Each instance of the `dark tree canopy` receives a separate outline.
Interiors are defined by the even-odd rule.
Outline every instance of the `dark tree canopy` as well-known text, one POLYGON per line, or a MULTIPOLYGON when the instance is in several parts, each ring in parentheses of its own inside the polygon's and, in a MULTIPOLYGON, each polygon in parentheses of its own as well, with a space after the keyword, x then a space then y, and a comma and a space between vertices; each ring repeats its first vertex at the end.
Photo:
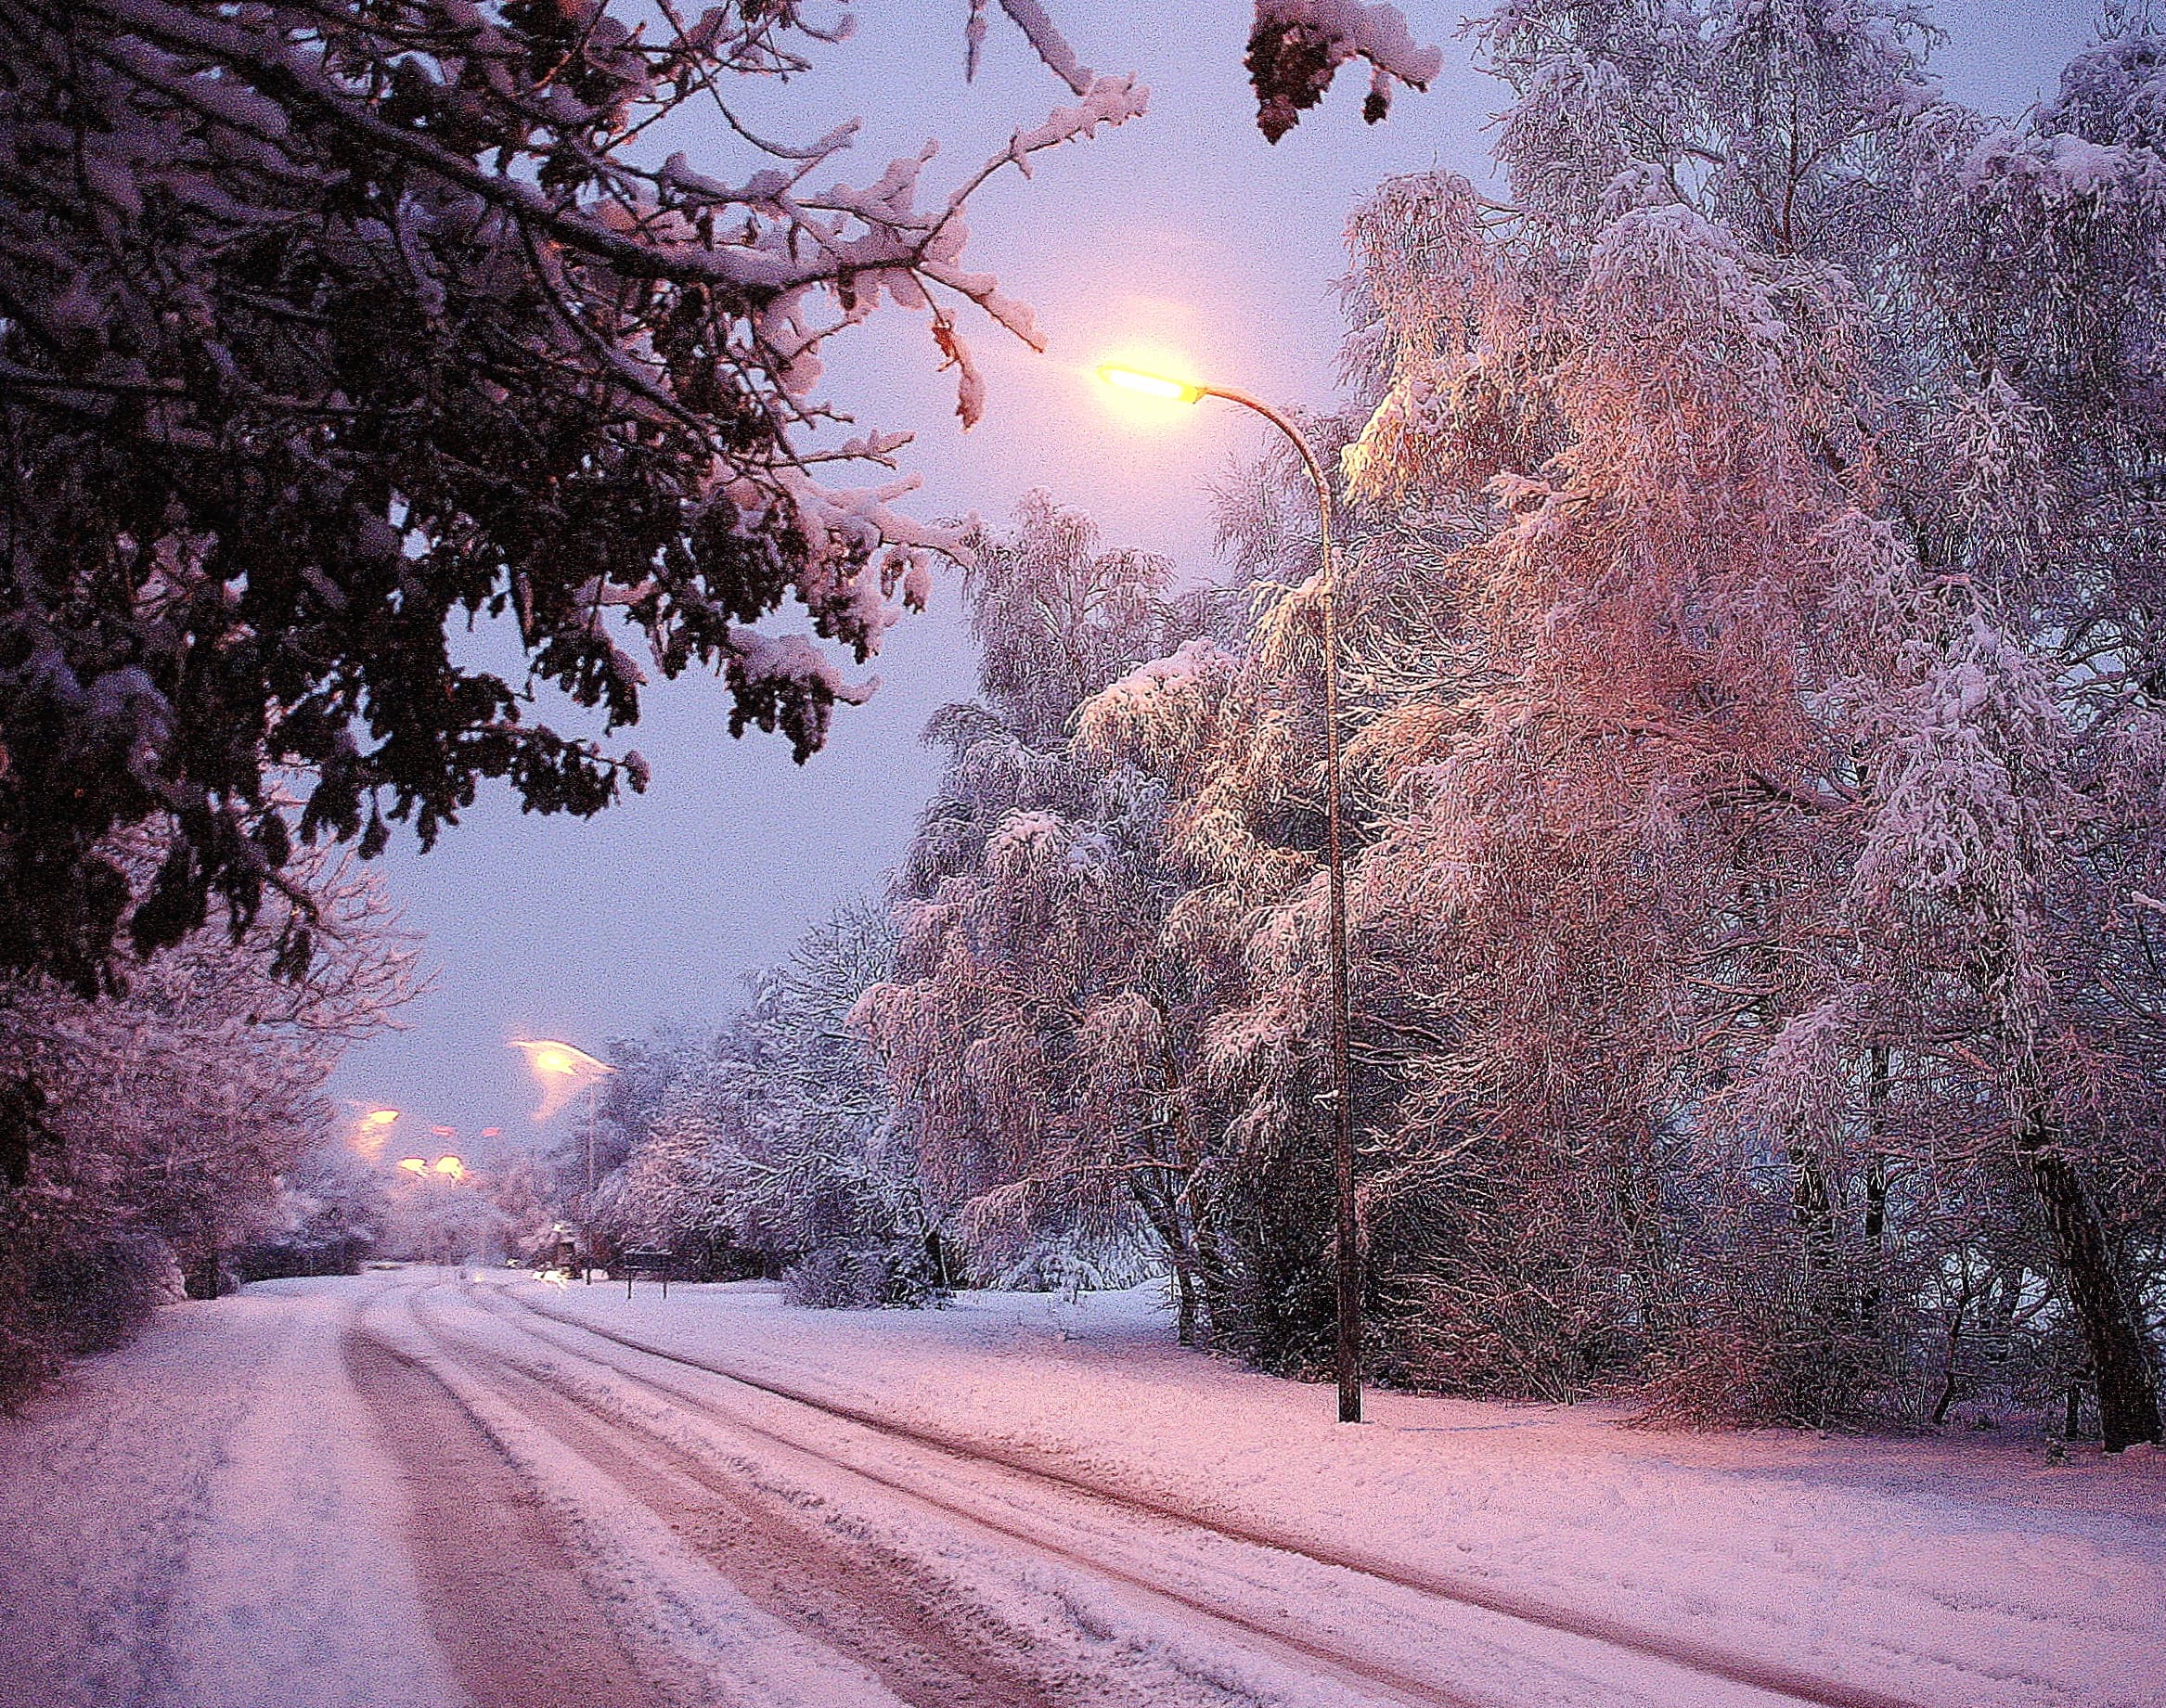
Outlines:
MULTIPOLYGON (((1029 312, 961 264, 962 198, 1000 165, 1142 110, 1141 88, 1081 71, 1048 25, 1031 36, 1079 98, 922 208, 916 160, 896 163, 870 187, 816 189, 854 125, 803 147, 758 139, 728 107, 736 80, 801 71, 819 34, 791 0, 732 0, 695 17, 598 0, 0 0, 0 971, 51 973, 88 992, 110 982, 120 938, 144 952, 181 940, 221 902, 239 928, 279 878, 293 836, 355 838, 372 854, 402 820, 427 844, 496 777, 530 810, 592 814, 646 777, 638 756, 558 733, 527 713, 536 684, 562 690, 613 731, 637 722, 644 671, 616 642, 636 634, 664 677, 698 665, 727 675, 734 729, 780 730, 805 758, 850 689, 811 637, 756 626, 793 600, 815 636, 863 659, 950 538, 890 511, 895 433, 843 441, 814 395, 821 340, 891 301, 926 315, 970 421, 981 390, 953 315, 965 302, 1031 340, 1029 312), (138 906, 106 846, 116 830, 150 819, 171 826, 170 856, 138 906), (525 648, 523 683, 454 655, 459 623, 509 615, 525 648), (739 139, 728 182, 666 150, 690 103, 739 139), (879 465, 871 491, 832 490, 819 476, 821 463, 879 465)), ((310 951, 303 907, 280 952, 295 967, 310 951)))
POLYGON ((1386 118, 1395 82, 1423 91, 1441 70, 1441 54, 1435 46, 1416 45, 1398 7, 1374 0, 1257 0, 1244 62, 1257 97, 1258 128, 1274 144, 1297 124, 1300 113, 1319 105, 1343 67, 1359 58, 1368 63, 1372 77, 1361 111, 1371 125, 1386 118))

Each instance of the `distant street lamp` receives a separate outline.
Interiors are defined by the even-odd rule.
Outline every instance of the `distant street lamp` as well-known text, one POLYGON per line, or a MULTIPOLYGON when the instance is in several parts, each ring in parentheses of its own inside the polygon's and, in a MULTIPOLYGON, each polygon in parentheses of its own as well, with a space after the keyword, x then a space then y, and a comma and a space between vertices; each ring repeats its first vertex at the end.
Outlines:
POLYGON ((1169 402, 1193 404, 1211 396, 1246 407, 1273 424, 1296 448, 1312 482, 1317 501, 1322 564, 1322 645, 1324 674, 1332 1059, 1336 1185, 1336 1374, 1339 1422, 1361 1421, 1360 1262, 1350 1088, 1348 977, 1342 826, 1335 576, 1331 491, 1308 438, 1290 419, 1263 401, 1229 388, 1180 380, 1116 365, 1099 367, 1099 379, 1110 385, 1169 402))
POLYGON ((587 1118, 586 1127, 587 1188, 582 1209, 581 1247, 583 1282, 591 1285, 592 1214, 596 1184, 595 1129, 598 1118, 598 1089, 600 1079, 613 1069, 573 1045, 551 1039, 535 1040, 512 1039, 509 1047, 520 1049, 543 1088, 543 1102, 535 1118, 547 1121, 582 1088, 587 1093, 587 1118))
POLYGON ((379 1162, 390 1136, 390 1129, 401 1117, 401 1111, 383 1107, 373 1107, 356 1115, 349 1136, 349 1142, 355 1152, 372 1163, 379 1162))

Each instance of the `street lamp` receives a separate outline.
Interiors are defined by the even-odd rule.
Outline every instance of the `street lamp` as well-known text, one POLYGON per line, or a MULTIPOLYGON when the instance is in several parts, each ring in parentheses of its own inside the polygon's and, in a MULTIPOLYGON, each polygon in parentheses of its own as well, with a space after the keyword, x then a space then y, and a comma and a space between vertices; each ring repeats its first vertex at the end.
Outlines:
POLYGON ((581 1229, 583 1278, 591 1285, 592 1226, 593 1199, 596 1188, 595 1128, 598 1117, 598 1089, 600 1079, 613 1069, 576 1047, 553 1039, 512 1039, 509 1047, 520 1049, 543 1088, 543 1102, 535 1118, 545 1122, 583 1088, 589 1094, 586 1135, 587 1188, 581 1229))
POLYGON ((1356 1423, 1361 1420, 1359 1226, 1356 1204, 1348 1034, 1349 1004, 1342 825, 1335 579, 1331 490, 1307 438, 1289 418, 1264 402, 1230 388, 1187 381, 1116 365, 1100 366, 1098 376, 1106 384, 1161 400, 1193 405, 1211 396, 1248 408, 1275 426, 1296 450, 1316 491, 1322 563, 1322 643, 1324 675, 1332 1058, 1336 1186, 1336 1374, 1339 1422, 1356 1423))
POLYGON ((401 1111, 383 1107, 373 1107, 356 1115, 349 1136, 349 1143, 354 1150, 371 1163, 379 1162, 390 1136, 390 1129, 401 1117, 401 1111))

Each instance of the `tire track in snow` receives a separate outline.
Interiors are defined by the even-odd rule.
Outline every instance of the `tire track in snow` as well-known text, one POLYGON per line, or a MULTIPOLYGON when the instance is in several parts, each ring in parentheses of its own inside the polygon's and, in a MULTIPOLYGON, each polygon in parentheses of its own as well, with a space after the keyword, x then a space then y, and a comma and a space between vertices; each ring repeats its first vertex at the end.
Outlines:
MULTIPOLYGON (((1474 1580, 1425 1572, 1360 1550, 1337 1550, 1293 1535, 1207 1515, 1034 1461, 1030 1457, 908 1422, 780 1381, 668 1350, 494 1288, 476 1288, 473 1295, 502 1320, 575 1357, 595 1357, 497 1311, 492 1301, 647 1356, 709 1375, 914 1446, 999 1470, 1106 1507, 1339 1570, 1396 1588, 1618 1651, 1775 1700, 1824 1708, 1924 1708, 1924 1703, 1676 1635, 1659 1632, 1474 1580)), ((1142 1578, 1051 1544, 1051 1549, 1094 1571, 1195 1611, 1417 1700, 1465 1705, 1469 1699, 1342 1649, 1316 1644, 1167 1586, 1163 1578, 1142 1578)), ((889 1479, 803 1442, 714 1409, 712 1404, 604 1358, 593 1361, 738 1431, 748 1431, 1041 1550, 1050 1550, 1045 1535, 1009 1525, 909 1483, 889 1479)))
MULTIPOLYGON (((682 1355, 493 1288, 477 1291, 530 1316, 538 1316, 634 1352, 698 1371, 917 1446, 972 1462, 988 1465, 1069 1494, 1233 1541, 1296 1556, 1424 1596, 1499 1615, 1539 1629, 1598 1644, 1811 1708, 1927 1708, 1924 1703, 1844 1680, 1826 1678, 1688 1637, 1653 1630, 1474 1579, 1421 1571, 1360 1549, 1330 1547, 1288 1533, 1212 1516, 1128 1491, 1085 1475, 1049 1467, 1025 1455, 903 1421, 781 1381, 682 1355)), ((813 1446, 726 1418, 728 1427, 749 1429, 862 1476, 872 1475, 813 1446)), ((704 1403, 610 1363, 606 1367, 705 1411, 704 1403)), ((984 1517, 912 1489, 888 1484, 981 1524, 984 1517)), ((1466 1700, 1416 1686, 1424 1700, 1464 1706, 1466 1700)), ((1365 1663, 1352 1669, 1373 1681, 1409 1688, 1402 1676, 1377 1677, 1365 1663)), ((1138 1586, 1180 1601, 1187 1599, 1161 1585, 1138 1581, 1138 1586)), ((1319 1649, 1314 1657, 1347 1666, 1347 1658, 1319 1649)), ((1291 1641, 1284 1632, 1250 1626, 1279 1643, 1291 1641)), ((1026 1532, 1012 1531, 1015 1538, 1038 1547, 1044 1542, 1026 1532)), ((544 1342, 574 1351, 531 1329, 544 1342)))
POLYGON ((658 1699, 631 1666, 602 1615, 576 1577, 568 1546, 522 1479, 453 1393, 423 1367, 364 1331, 344 1336, 344 1364, 355 1391, 373 1413, 385 1446, 399 1468, 409 1500, 409 1552, 429 1594, 424 1612, 440 1650, 477 1708, 528 1708, 542 1702, 580 1702, 598 1708, 659 1708, 658 1699))
MULTIPOLYGON (((1484 1703, 1354 1651, 1309 1640, 1279 1624, 1270 1624, 1064 1544, 1038 1530, 999 1520, 974 1508, 929 1495, 922 1487, 844 1460, 801 1441, 739 1418, 720 1414, 698 1397, 617 1364, 584 1355, 501 1314, 487 1303, 486 1291, 468 1295, 496 1321, 525 1334, 554 1353, 583 1359, 662 1397, 668 1404, 740 1434, 749 1435, 961 1522, 971 1528, 1024 1545, 1034 1556, 1054 1560, 1099 1578, 1106 1578, 1232 1630, 1249 1647, 1259 1644, 1313 1673, 1318 1663, 1372 1695, 1378 1691, 1409 1708, 1486 1708, 1484 1703)), ((622 1430, 631 1430, 690 1467, 699 1462, 680 1446, 633 1418, 604 1411, 541 1370, 512 1367, 519 1379, 622 1430)), ((471 1370, 476 1358, 508 1362, 464 1341, 455 1352, 446 1342, 458 1337, 431 1329, 440 1346, 471 1370)), ((831 1642, 833 1635, 823 1627, 818 1634, 831 1642)), ((699 1479, 712 1488, 712 1471, 699 1479)))
POLYGON ((662 1520, 757 1606, 875 1672, 889 1690, 912 1708, 1057 1708, 1057 1698, 1003 1645, 980 1629, 974 1641, 952 1630, 914 1585, 764 1509, 738 1482, 719 1474, 674 1442, 631 1425, 637 1443, 626 1443, 627 1424, 578 1393, 456 1334, 417 1300, 412 1314, 439 1351, 662 1520))

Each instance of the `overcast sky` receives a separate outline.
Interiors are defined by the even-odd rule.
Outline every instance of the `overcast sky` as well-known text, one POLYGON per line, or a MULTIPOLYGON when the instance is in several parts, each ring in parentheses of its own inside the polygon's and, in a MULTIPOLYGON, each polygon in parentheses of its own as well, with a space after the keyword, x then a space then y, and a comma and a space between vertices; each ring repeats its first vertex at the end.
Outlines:
MULTIPOLYGON (((970 260, 1036 307, 1051 348, 1039 357, 987 327, 975 340, 992 392, 984 422, 965 437, 921 323, 896 311, 829 353, 829 392, 865 424, 919 431, 907 466, 924 477, 921 513, 1002 518, 1038 484, 1098 518, 1109 541, 1166 552, 1198 575, 1210 570, 1209 481, 1254 443, 1241 411, 1205 405, 1172 427, 1144 428, 1110 411, 1087 375, 1106 353, 1146 353, 1285 403, 1327 404, 1333 394, 1341 234, 1353 201, 1385 174, 1443 166, 1480 176, 1500 86, 1475 73, 1456 30, 1465 1, 1399 0, 1419 37, 1445 45, 1447 71, 1426 95, 1402 94, 1386 124, 1362 126, 1353 72, 1275 148, 1257 134, 1240 59, 1250 0, 1048 0, 1085 64, 1142 75, 1153 110, 1121 129, 1042 157, 1033 181, 1007 173, 973 202, 970 260)), ((406 1011, 407 1029, 352 1051, 331 1085, 342 1100, 403 1110, 391 1153, 452 1149, 427 1129, 451 1127, 467 1155, 542 1135, 511 1036, 557 1035, 595 1050, 665 1018, 707 1024, 739 1006, 744 972, 783 957, 803 931, 844 899, 875 891, 899 854, 935 774, 917 736, 935 707, 971 693, 972 663, 949 577, 931 611, 892 630, 870 703, 839 710, 830 748, 801 769, 775 739, 728 738, 728 696, 708 678, 655 686, 633 741, 654 764, 651 791, 592 822, 523 816, 495 790, 426 857, 402 843, 382 863, 409 926, 425 934, 433 990, 406 1011)), ((821 51, 812 75, 762 94, 757 111, 771 130, 806 140, 856 113, 866 128, 842 175, 859 183, 933 136, 943 144, 927 180, 943 191, 1021 125, 1036 123, 1067 95, 997 16, 978 81, 962 80, 963 0, 866 0, 851 41, 821 51)), ((2014 113, 2054 86, 2060 65, 2090 37, 2095 7, 2074 0, 1970 0, 1936 8, 1950 39, 1934 67, 1957 99, 2014 113)))

